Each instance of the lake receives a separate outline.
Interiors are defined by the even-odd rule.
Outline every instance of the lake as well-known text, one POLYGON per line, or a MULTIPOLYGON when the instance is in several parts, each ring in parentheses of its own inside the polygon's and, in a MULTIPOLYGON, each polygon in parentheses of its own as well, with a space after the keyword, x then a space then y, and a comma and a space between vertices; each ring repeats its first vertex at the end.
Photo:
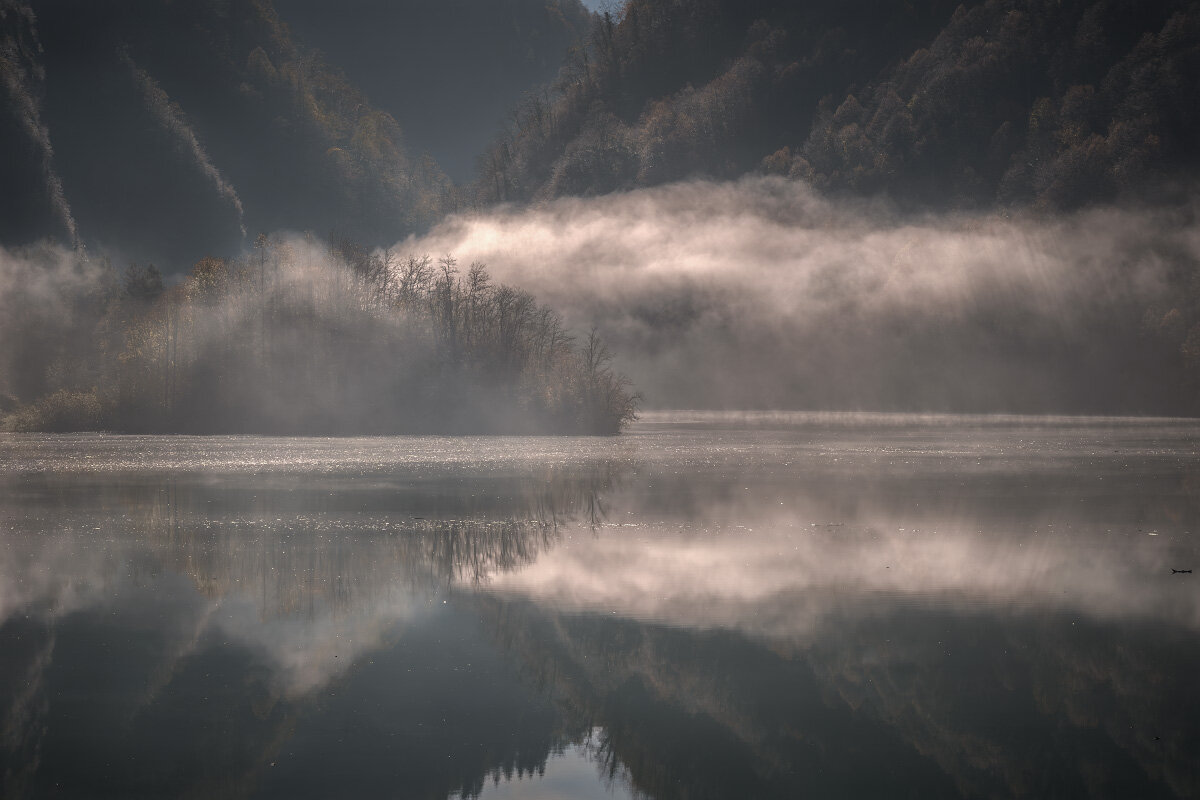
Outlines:
POLYGON ((1200 565, 1200 422, 1192 420, 699 412, 649 414, 617 438, 316 438, 0 435, 0 797, 25 797, 763 797, 1200 797, 1200 582, 1188 570, 1200 565))

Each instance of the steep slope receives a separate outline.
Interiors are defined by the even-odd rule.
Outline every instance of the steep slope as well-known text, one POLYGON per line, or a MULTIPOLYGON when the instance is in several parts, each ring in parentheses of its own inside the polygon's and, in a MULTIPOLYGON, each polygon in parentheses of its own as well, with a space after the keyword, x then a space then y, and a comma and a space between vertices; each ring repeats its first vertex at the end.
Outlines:
POLYGON ((803 178, 826 190, 871 194, 886 192, 899 199, 940 207, 1002 203, 1062 208, 1161 189, 1163 179, 1196 168, 1200 113, 1194 76, 1200 73, 1200 10, 1181 0, 1154 0, 1133 5, 1112 0, 991 0, 981 3, 896 4, 859 0, 843 3, 628 0, 617 18, 601 17, 553 93, 526 103, 513 127, 489 149, 475 194, 481 202, 594 194, 701 175, 726 179, 755 169, 803 178))
POLYGON ((42 113, 45 75, 40 63, 41 45, 37 34, 36 19, 29 8, 16 0, 0 0, 0 151, 6 154, 0 165, 0 242, 24 242, 50 236, 75 237, 74 223, 63 195, 61 181, 55 169, 54 154, 42 113))
POLYGON ((202 255, 240 250, 257 232, 284 228, 341 231, 367 242, 390 242, 440 216, 451 183, 432 160, 411 158, 398 122, 375 107, 326 61, 296 44, 268 0, 204 0, 192 3, 118 1, 100 4, 75 0, 39 0, 27 5, 7 0, 4 21, 5 144, 27 154, 13 169, 23 219, 3 230, 5 244, 28 242, 75 219, 83 242, 108 248, 123 257, 157 261, 168 271, 182 270, 202 255))
POLYGON ((886 190, 913 195, 928 202, 1032 204, 1051 209, 1073 208, 1118 197, 1162 191, 1164 178, 1180 171, 1193 172, 1200 156, 1200 100, 1195 81, 1200 72, 1200 10, 1193 4, 1162 0, 1133 4, 1108 0, 1063 3, 1049 0, 992 0, 971 10, 959 9, 928 49, 920 49, 857 97, 849 95, 835 108, 827 103, 813 131, 787 169, 825 186, 865 191, 886 190))
POLYGON ((672 0, 628 0, 617 17, 598 16, 586 47, 575 52, 553 92, 526 101, 511 129, 487 151, 477 189, 481 202, 576 194, 593 194, 698 175, 732 177, 757 167, 762 158, 790 142, 798 130, 807 133, 820 98, 871 79, 935 35, 957 3, 950 0, 937 0, 921 7, 869 0, 796 4, 771 0, 701 0, 685 3, 672 0))

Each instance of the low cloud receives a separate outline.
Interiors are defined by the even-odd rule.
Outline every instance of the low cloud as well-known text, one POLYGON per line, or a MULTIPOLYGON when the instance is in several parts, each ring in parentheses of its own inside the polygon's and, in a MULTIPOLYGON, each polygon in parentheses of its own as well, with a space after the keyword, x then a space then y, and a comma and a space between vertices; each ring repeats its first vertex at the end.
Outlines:
POLYGON ((45 391, 53 375, 65 373, 86 373, 89 365, 82 363, 89 352, 99 311, 96 298, 104 283, 104 269, 81 252, 54 245, 42 245, 10 251, 0 247, 0 395, 10 394, 23 399, 32 398, 45 391))
MULTIPOLYGON (((692 182, 590 199, 564 199, 534 207, 452 216, 423 237, 412 237, 392 247, 394 256, 454 254, 461 266, 483 261, 496 281, 526 289, 563 316, 578 337, 595 325, 616 353, 616 364, 645 396, 645 408, 772 408, 938 412, 1189 414, 1195 408, 1182 346, 1197 318, 1186 293, 1200 272, 1200 228, 1190 207, 1170 211, 1108 207, 1052 218, 982 214, 903 215, 881 201, 835 201, 820 197, 798 182, 752 177, 733 183, 692 182)), ((0 344, 0 391, 28 400, 50 386, 46 373, 84 367, 95 314, 85 300, 105 272, 67 248, 43 247, 0 253, 0 344)), ((327 248, 320 242, 288 236, 289 281, 311 285, 307 264, 324 263, 327 248)), ((254 310, 221 306, 222 320, 254 310)))
POLYGON ((1159 392, 1094 381, 1133 368, 1149 371, 1138 330, 1146 308, 1171 300, 1170 275, 1200 262, 1200 231, 1189 213, 1104 208, 1052 219, 1010 218, 997 214, 902 215, 883 202, 834 201, 820 197, 801 183, 769 178, 749 178, 733 183, 692 182, 589 199, 562 199, 535 207, 450 217, 427 235, 397 244, 399 252, 454 253, 462 262, 483 261, 499 280, 522 286, 563 314, 578 331, 597 325, 652 406, 769 407, 1011 411, 1164 411, 1168 404, 1159 392))

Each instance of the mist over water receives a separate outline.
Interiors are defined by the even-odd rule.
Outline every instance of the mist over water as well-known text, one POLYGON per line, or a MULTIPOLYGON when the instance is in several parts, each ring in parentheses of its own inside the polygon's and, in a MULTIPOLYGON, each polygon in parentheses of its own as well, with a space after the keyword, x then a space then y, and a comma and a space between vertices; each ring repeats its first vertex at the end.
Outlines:
MULTIPOLYGON (((454 255, 460 265, 484 263, 496 282, 519 287, 560 314, 578 341, 596 327, 649 408, 755 408, 1036 413, 1191 414, 1194 393, 1180 342, 1161 335, 1161 321, 1180 317, 1200 262, 1200 229, 1192 209, 1161 210, 1109 207, 1049 218, 995 214, 902 214, 884 202, 822 199, 800 182, 750 177, 736 182, 691 182, 594 198, 562 199, 532 207, 450 216, 425 236, 410 238, 391 247, 389 263, 402 264, 407 257, 454 255)), ((53 246, 0 252, 0 341, 7 351, 0 366, 0 390, 28 401, 49 378, 33 374, 51 362, 69 370, 84 362, 97 310, 86 308, 106 274, 97 258, 53 246)), ((330 248, 315 237, 285 234, 272 237, 295 255, 284 278, 294 286, 319 288, 330 248)))
POLYGON ((500 280, 522 286, 556 309, 578 330, 597 325, 651 407, 775 407, 921 410, 1169 412, 1177 406, 1162 378, 1162 355, 1149 355, 1140 327, 1147 308, 1172 301, 1170 278, 1193 271, 1200 256, 1200 231, 1191 212, 1104 208, 1049 219, 995 214, 900 214, 884 201, 839 201, 820 197, 801 182, 749 177, 738 182, 691 182, 594 198, 561 199, 532 207, 450 217, 427 235, 397 244, 401 252, 455 253, 463 262, 483 261, 500 280))
POLYGON ((637 400, 624 377, 612 371, 607 347, 592 334, 576 345, 556 314, 525 292, 493 283, 482 264, 460 270, 454 259, 372 257, 356 245, 323 245, 311 237, 260 237, 254 254, 236 259, 204 258, 174 286, 166 287, 157 269, 132 265, 119 277, 107 263, 95 267, 85 254, 52 247, 25 250, 0 259, 6 266, 0 305, 10 309, 8 324, 0 324, 0 336, 12 346, 0 366, 0 424, 5 430, 313 434, 445 432, 614 434, 635 417, 637 400))
POLYGON ((75 362, 89 349, 87 343, 99 313, 88 303, 103 283, 99 264, 81 257, 79 253, 60 246, 47 245, 13 252, 0 247, 0 393, 30 398, 45 389, 47 368, 56 361, 63 364, 75 362))

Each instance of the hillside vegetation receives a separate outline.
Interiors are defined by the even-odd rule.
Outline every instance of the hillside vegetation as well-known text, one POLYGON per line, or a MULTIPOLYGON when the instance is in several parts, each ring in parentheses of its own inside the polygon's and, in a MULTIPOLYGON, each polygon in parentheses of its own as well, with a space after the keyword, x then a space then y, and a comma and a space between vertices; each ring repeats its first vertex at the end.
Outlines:
POLYGON ((887 195, 907 204, 938 208, 984 207, 995 204, 1063 209, 1130 196, 1160 200, 1196 169, 1200 147, 1200 97, 1194 82, 1200 71, 1200 10, 1183 0, 998 0, 912 4, 861 0, 799 4, 774 0, 628 0, 617 15, 598 17, 586 46, 577 49, 553 90, 527 99, 512 127, 485 154, 476 191, 480 202, 595 194, 698 176, 729 178, 754 170, 789 175, 828 191, 887 195))
POLYGON ((0 0, 0 147, 13 156, 0 165, 0 244, 19 247, 48 237, 163 265, 168 273, 179 273, 204 254, 235 255, 250 245, 258 232, 284 230, 340 231, 372 246, 386 246, 431 225, 459 203, 453 182, 429 154, 431 141, 446 157, 468 165, 501 124, 502 109, 515 102, 523 90, 552 76, 577 31, 586 29, 588 17, 578 3, 517 0, 474 12, 425 2, 325 4, 317 9, 341 14, 332 27, 359 41, 332 41, 315 35, 324 17, 304 3, 283 1, 315 41, 304 41, 270 0, 0 0), (510 14, 521 30, 499 37, 494 21, 501 12, 510 14), (459 91, 463 84, 477 85, 488 104, 459 91), (407 131, 411 125, 423 134, 414 144, 407 131), (484 49, 482 41, 508 44, 484 49))

